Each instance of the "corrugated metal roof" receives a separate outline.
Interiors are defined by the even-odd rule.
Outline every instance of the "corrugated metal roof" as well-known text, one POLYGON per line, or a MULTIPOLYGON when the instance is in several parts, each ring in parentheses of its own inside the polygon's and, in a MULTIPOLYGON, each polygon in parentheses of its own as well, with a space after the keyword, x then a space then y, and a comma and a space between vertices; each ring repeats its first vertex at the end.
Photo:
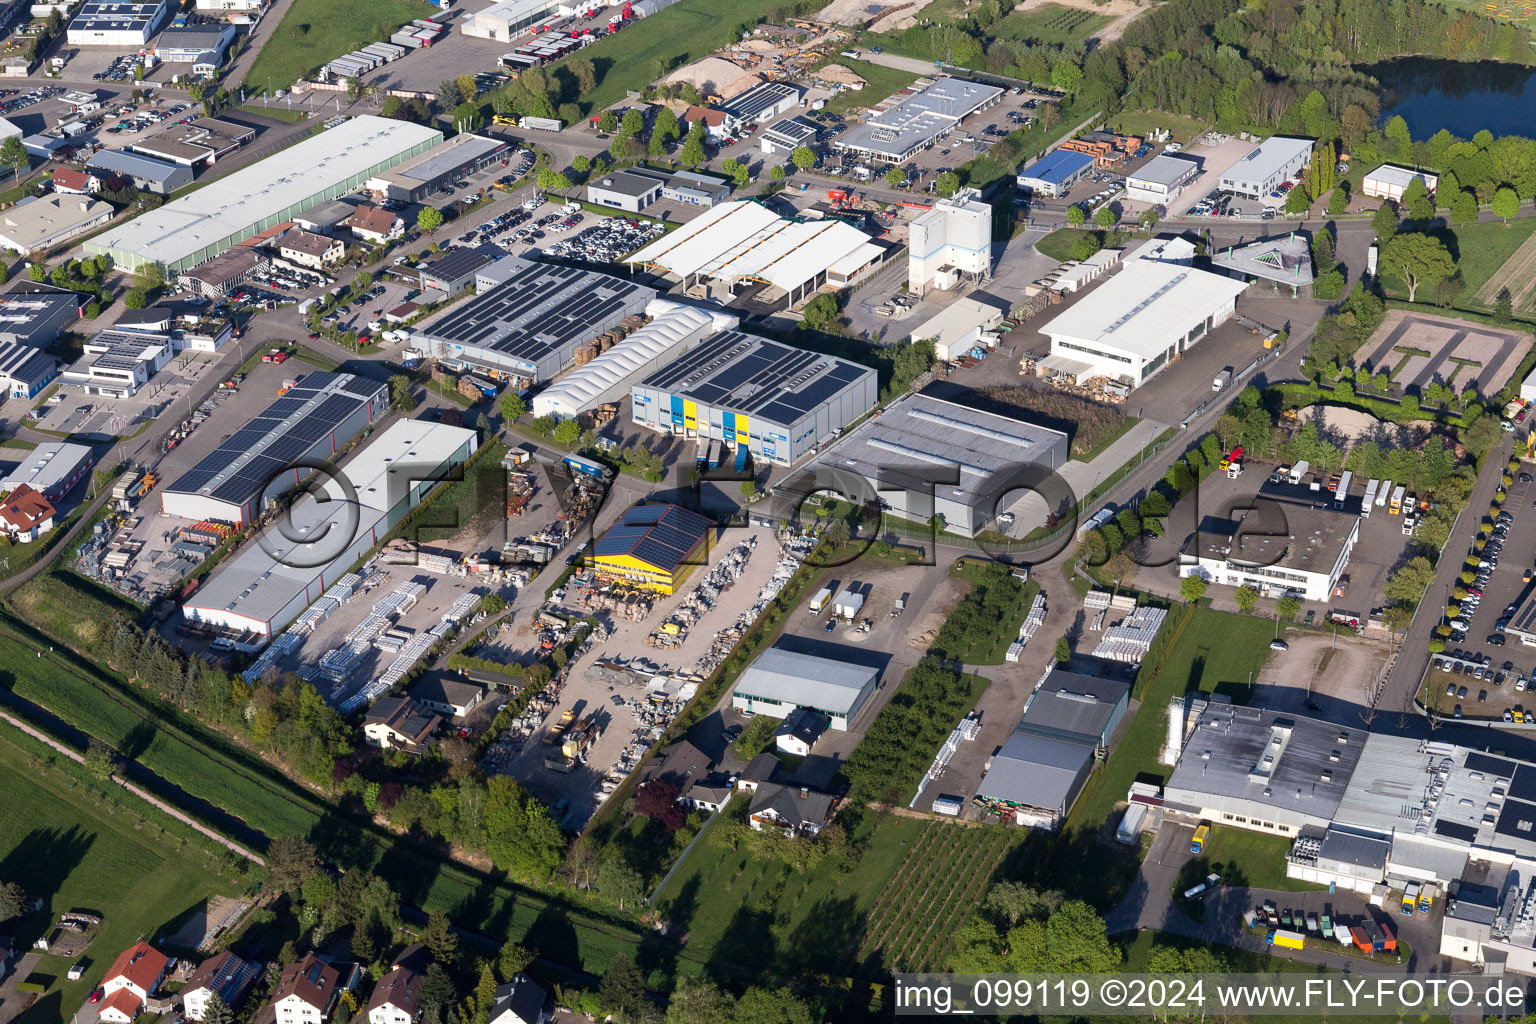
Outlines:
POLYGON ((851 717, 856 712, 860 696, 878 678, 879 670, 872 667, 783 649, 776 647, 766 651, 743 672, 734 689, 735 693, 851 717))

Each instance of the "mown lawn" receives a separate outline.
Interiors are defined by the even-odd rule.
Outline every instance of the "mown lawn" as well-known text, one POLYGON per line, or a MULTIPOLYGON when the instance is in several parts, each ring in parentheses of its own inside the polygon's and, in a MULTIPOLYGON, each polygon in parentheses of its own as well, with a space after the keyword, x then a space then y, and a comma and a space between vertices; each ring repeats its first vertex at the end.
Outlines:
POLYGON ((400 26, 416 18, 424 18, 436 12, 436 8, 420 0, 370 0, 362 4, 349 0, 295 0, 263 47, 243 80, 248 91, 289 89, 298 80, 329 61, 368 44, 388 39, 400 26))
MULTIPOLYGON (((1522 218, 1513 221, 1506 227, 1502 221, 1483 222, 1436 229, 1430 233, 1440 238, 1451 252, 1464 287, 1455 305, 1471 309, 1492 309, 1476 299, 1478 291, 1530 236, 1536 229, 1536 218, 1522 218)), ((1382 271, 1381 283, 1388 296, 1406 300, 1408 296, 1408 287, 1397 275, 1382 271)), ((1421 303, 1434 301, 1434 288, 1420 285, 1415 299, 1421 303)))
POLYGON ((864 79, 867 85, 859 90, 845 90, 828 99, 825 109, 833 113, 842 114, 870 107, 912 84, 919 77, 911 72, 863 61, 844 58, 835 54, 816 67, 837 64, 847 68, 864 79))
POLYGON ((850 872, 841 873, 832 858, 825 858, 807 873, 796 873, 787 863, 732 849, 706 836, 656 899, 663 916, 688 933, 688 948, 712 949, 714 961, 772 964, 785 976, 802 967, 833 975, 857 972, 855 957, 867 917, 910 850, 930 823, 923 820, 888 816, 875 825, 862 858, 850 872))
POLYGON ((1131 783, 1142 775, 1165 781, 1169 769, 1157 761, 1166 733, 1166 711, 1171 698, 1191 690, 1228 693, 1236 704, 1245 702, 1251 672, 1254 678, 1268 656, 1273 622, 1260 618, 1178 605, 1172 610, 1148 661, 1144 662, 1133 697, 1142 703, 1106 765, 1093 776, 1069 817, 1065 831, 1095 832, 1105 823, 1117 802, 1124 800, 1131 783), (1166 655, 1159 666, 1157 660, 1165 651, 1166 655))
POLYGON ((1070 253, 1079 240, 1089 237, 1097 237, 1103 242, 1103 232, 1097 230, 1066 227, 1055 230, 1035 242, 1035 247, 1040 253, 1058 261, 1066 261, 1071 258, 1070 253))
POLYGON ((17 882, 44 902, 43 910, 7 924, 24 950, 65 910, 89 910, 105 916, 103 928, 81 959, 87 967, 83 979, 71 982, 66 977, 71 961, 45 955, 30 977, 47 989, 20 1020, 25 1024, 49 1024, 70 1017, 100 981, 117 954, 141 937, 152 941, 185 913, 214 893, 234 894, 245 884, 232 875, 220 878, 217 871, 228 868, 198 846, 164 830, 169 820, 133 797, 80 782, 56 765, 44 765, 36 748, 8 725, 0 727, 0 788, 7 794, 0 820, 0 879, 17 882))
POLYGON ((1213 871, 1222 875, 1223 884, 1296 892, 1315 891, 1326 887, 1285 877, 1285 856, 1292 842, 1288 838, 1213 824, 1202 856, 1186 862, 1175 887, 1180 892, 1197 884, 1213 871))

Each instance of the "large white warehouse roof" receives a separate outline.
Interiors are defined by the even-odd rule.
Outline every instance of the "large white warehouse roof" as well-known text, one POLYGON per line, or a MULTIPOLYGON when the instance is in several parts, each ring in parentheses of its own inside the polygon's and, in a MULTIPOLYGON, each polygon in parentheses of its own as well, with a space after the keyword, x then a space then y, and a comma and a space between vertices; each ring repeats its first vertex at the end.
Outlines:
POLYGON ((1160 353, 1213 311, 1228 305, 1248 287, 1246 281, 1175 264, 1139 259, 1128 262, 1124 269, 1096 288, 1088 299, 1080 301, 1039 329, 1044 335, 1089 341, 1148 359, 1160 353))
POLYGON ((719 204, 701 216, 629 257, 628 262, 655 266, 683 278, 702 275, 728 282, 743 279, 763 281, 790 293, 838 265, 861 266, 879 257, 884 250, 872 243, 866 234, 839 220, 793 221, 784 219, 756 201, 736 201, 719 204))
POLYGON ((646 310, 653 320, 591 361, 573 371, 533 398, 534 416, 550 415, 558 419, 571 418, 623 393, 631 382, 679 354, 690 344, 717 332, 738 326, 739 317, 723 312, 710 312, 660 299, 651 301, 646 310))
POLYGON ((87 252, 111 254, 119 266, 131 269, 152 261, 176 272, 210 258, 311 205, 352 191, 373 175, 421 153, 443 139, 438 130, 403 121, 362 114, 216 181, 192 194, 144 214, 85 243, 87 252))

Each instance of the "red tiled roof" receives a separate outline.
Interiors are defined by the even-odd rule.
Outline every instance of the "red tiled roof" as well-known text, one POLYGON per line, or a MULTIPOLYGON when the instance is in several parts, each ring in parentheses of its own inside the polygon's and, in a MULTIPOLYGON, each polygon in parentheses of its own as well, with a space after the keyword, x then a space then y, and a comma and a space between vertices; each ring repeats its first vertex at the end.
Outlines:
MULTIPOLYGON (((21 484, 8 496, 0 507, 0 519, 17 530, 28 530, 35 524, 52 517, 55 513, 55 509, 44 496, 26 484, 21 484)), ((162 968, 166 959, 162 956, 162 968)))
POLYGON ((381 235, 389 233, 397 218, 395 214, 387 210, 367 205, 360 205, 356 210, 344 223, 349 227, 353 227, 381 235))
MULTIPOLYGON (((120 977, 124 978, 144 992, 148 994, 169 963, 169 958, 144 942, 140 941, 119 956, 105 977, 105 982, 120 977)), ((13 492, 13 497, 23 489, 24 485, 13 492)))
POLYGON ((696 105, 691 105, 685 112, 683 118, 684 122, 692 122, 698 119, 711 126, 718 126, 723 124, 726 115, 724 111, 706 108, 696 105))
POLYGON ((54 170, 52 179, 56 186, 80 192, 86 191, 90 176, 82 171, 64 168, 54 170))
POLYGON ((114 992, 103 1001, 97 1015, 105 1014, 109 1010, 115 1011, 130 1021, 136 1016, 142 1004, 140 997, 129 988, 120 988, 114 992))

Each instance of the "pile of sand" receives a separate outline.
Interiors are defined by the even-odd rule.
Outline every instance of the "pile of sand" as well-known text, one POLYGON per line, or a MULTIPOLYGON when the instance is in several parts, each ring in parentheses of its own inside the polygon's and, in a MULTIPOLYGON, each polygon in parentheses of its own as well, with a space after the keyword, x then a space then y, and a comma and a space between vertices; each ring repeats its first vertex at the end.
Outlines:
POLYGON ((739 92, 742 88, 731 88, 744 78, 757 79, 738 65, 721 57, 711 56, 678 69, 664 80, 673 83, 690 83, 702 93, 726 96, 739 92))
POLYGON ((864 79, 845 66, 838 64, 829 64, 815 72, 816 76, 831 84, 843 85, 855 89, 862 89, 866 83, 864 79))

